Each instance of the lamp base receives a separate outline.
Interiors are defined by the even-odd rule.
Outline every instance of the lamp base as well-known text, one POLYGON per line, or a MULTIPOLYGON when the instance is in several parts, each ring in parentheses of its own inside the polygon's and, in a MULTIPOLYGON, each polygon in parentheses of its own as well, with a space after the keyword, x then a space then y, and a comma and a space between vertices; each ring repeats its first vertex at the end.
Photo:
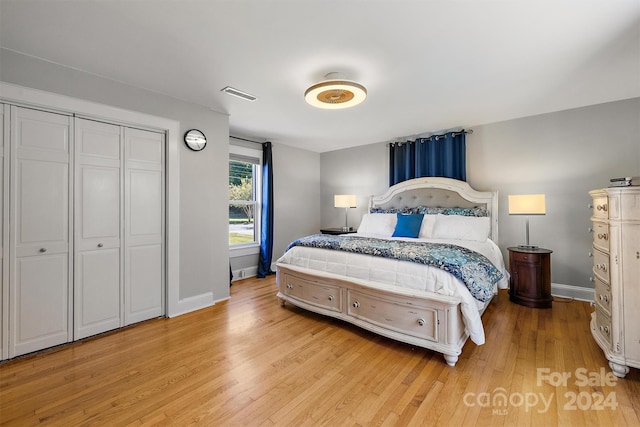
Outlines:
POLYGON ((526 245, 520 245, 516 246, 520 249, 523 249, 534 250, 539 248, 539 246, 535 245, 530 245, 524 244, 526 245))

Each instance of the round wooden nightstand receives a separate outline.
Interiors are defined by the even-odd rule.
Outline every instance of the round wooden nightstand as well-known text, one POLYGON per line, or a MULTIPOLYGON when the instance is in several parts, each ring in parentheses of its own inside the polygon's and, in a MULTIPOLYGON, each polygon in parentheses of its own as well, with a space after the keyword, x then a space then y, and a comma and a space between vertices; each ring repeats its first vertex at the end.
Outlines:
POLYGON ((551 308, 553 299, 551 293, 550 266, 551 250, 542 248, 535 248, 535 249, 515 247, 509 247, 509 268, 511 277, 509 291, 510 301, 529 307, 538 308, 551 308))

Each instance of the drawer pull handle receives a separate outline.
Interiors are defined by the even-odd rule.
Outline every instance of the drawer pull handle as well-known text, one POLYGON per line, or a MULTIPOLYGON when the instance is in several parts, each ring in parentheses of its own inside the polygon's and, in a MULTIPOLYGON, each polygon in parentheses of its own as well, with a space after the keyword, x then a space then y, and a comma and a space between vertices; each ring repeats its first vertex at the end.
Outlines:
POLYGON ((40 248, 39 251, 40 253, 44 253, 48 250, 45 248, 40 248))
POLYGON ((607 270, 607 267, 605 263, 601 263, 603 264, 597 264, 597 269, 602 270, 604 272, 608 271, 607 270))
POLYGON ((353 303, 353 307, 356 308, 360 307, 360 303, 358 301, 354 301, 353 303))
POLYGON ((287 283, 287 288, 289 289, 293 289, 293 285, 289 283, 288 285, 287 283))
POLYGON ((425 320, 421 318, 420 317, 417 321, 417 322, 419 325, 420 326, 424 326, 425 324, 425 320))
POLYGON ((608 240, 608 236, 607 233, 598 233, 598 239, 604 240, 608 240))
POLYGON ((329 301, 334 301, 334 296, 332 295, 331 294, 328 298, 329 301))

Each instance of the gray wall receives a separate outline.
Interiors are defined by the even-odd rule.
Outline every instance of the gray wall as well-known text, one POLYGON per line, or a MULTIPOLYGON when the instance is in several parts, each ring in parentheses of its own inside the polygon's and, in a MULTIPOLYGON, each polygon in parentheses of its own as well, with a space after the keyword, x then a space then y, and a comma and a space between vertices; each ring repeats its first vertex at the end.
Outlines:
POLYGON ((214 301, 229 297, 228 279, 228 141, 229 131, 228 116, 197 105, 190 104, 159 94, 127 86, 117 82, 5 50, 0 50, 0 80, 5 82, 162 117, 180 121, 181 134, 192 128, 201 129, 207 137, 208 145, 202 152, 193 152, 180 143, 180 299, 213 292, 214 301))
MULTIPOLYGON (((320 224, 320 154, 281 144, 273 144, 272 150, 274 189, 274 227, 273 264, 283 254, 289 242, 303 236, 319 232, 320 224)), ((239 270, 245 270, 248 276, 256 274, 258 260, 258 255, 231 257, 231 265, 234 272, 234 280, 240 277, 239 270)))
POLYGON ((280 144, 274 144, 273 149, 274 173, 274 236, 273 263, 283 254, 286 247, 292 240, 307 235, 319 232, 320 224, 320 154, 280 144))
MULTIPOLYGON (((589 190, 607 186, 610 178, 622 176, 640 176, 640 98, 626 100, 502 122, 471 127, 474 132, 467 137, 467 181, 477 190, 499 190, 499 245, 506 255, 506 247, 523 243, 525 239, 525 218, 507 215, 507 198, 508 194, 546 193, 547 212, 545 216, 530 217, 531 243, 554 250, 552 261, 552 283, 565 285, 591 288, 591 259, 588 255, 591 249, 589 190)), ((388 155, 386 143, 379 143, 321 154, 322 202, 322 227, 340 226, 344 221, 344 211, 332 207, 332 194, 353 193, 358 195, 358 208, 350 211, 350 225, 357 225, 366 208, 366 200, 370 194, 379 194, 387 189, 388 155)))
POLYGON ((328 227, 332 228, 345 226, 345 208, 334 208, 334 194, 355 194, 357 198, 357 207, 348 210, 348 226, 357 227, 363 214, 367 212, 370 196, 383 193, 388 187, 388 149, 385 143, 381 143, 352 148, 321 153, 321 210, 322 214, 321 223, 323 228, 328 227))

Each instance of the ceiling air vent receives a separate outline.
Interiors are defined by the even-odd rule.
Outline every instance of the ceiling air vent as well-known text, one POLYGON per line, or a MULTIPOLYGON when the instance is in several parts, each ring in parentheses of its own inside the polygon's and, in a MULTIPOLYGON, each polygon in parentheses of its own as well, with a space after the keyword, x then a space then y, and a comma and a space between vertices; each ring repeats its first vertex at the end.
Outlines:
POLYGON ((235 96, 242 99, 253 102, 257 99, 256 97, 252 95, 234 88, 228 86, 220 90, 230 95, 235 96))

